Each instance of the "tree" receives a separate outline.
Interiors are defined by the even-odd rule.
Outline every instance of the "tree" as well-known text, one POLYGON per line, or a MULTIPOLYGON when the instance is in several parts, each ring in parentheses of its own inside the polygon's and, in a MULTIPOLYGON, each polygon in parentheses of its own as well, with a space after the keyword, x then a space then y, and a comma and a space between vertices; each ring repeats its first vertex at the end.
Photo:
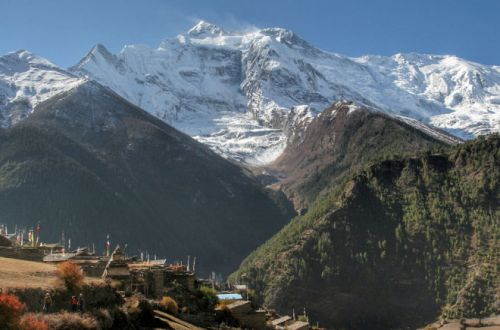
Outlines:
POLYGON ((179 310, 177 302, 172 298, 167 296, 164 296, 162 300, 161 300, 159 304, 164 310, 173 315, 177 315, 179 310))
POLYGON ((20 300, 15 295, 9 294, 0 294, 0 329, 11 330, 18 329, 20 320, 22 316, 26 309, 26 305, 20 302, 20 300))
POLYGON ((67 261, 60 264, 56 272, 56 274, 59 284, 67 288, 68 291, 73 292, 82 286, 84 279, 84 275, 82 269, 77 265, 69 261, 67 261))
POLYGON ((203 285, 200 289, 204 302, 205 302, 208 309, 211 310, 217 305, 218 301, 217 294, 216 296, 216 291, 212 288, 204 286, 203 285))

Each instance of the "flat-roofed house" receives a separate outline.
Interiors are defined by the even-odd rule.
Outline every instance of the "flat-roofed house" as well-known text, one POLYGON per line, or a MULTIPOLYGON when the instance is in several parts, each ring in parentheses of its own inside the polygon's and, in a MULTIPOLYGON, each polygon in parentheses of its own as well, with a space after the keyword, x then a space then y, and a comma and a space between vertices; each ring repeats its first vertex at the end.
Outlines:
POLYGON ((292 317, 287 315, 271 321, 272 324, 275 329, 283 329, 288 325, 292 323, 293 321, 292 317))
POLYGON ((284 329, 289 330, 309 330, 310 328, 310 326, 308 322, 300 321, 295 321, 295 322, 285 327, 287 328, 284 329))

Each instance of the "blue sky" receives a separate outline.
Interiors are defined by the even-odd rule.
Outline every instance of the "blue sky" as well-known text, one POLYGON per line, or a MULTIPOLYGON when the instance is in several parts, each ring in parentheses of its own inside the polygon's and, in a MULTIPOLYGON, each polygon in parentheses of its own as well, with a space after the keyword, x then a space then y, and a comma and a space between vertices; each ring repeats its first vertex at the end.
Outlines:
POLYGON ((145 44, 156 47, 162 39, 184 32, 201 19, 217 24, 228 30, 252 27, 284 27, 292 30, 318 47, 330 51, 352 56, 367 54, 391 55, 400 52, 414 52, 457 55, 464 58, 482 63, 500 65, 500 1, 494 0, 364 0, 323 0, 246 0, 220 1, 196 0, 191 1, 139 0, 0 0, 0 54, 20 49, 27 49, 66 67, 77 63, 95 43, 101 43, 115 53, 125 44, 145 44))

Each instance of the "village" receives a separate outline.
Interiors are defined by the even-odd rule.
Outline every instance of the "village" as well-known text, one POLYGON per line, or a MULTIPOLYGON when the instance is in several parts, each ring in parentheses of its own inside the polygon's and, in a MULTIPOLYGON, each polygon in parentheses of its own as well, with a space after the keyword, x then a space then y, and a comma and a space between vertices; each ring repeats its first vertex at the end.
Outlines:
POLYGON ((173 299, 177 310, 170 314, 164 310, 155 310, 155 316, 168 324, 170 328, 189 329, 191 324, 193 329, 207 328, 222 329, 285 329, 296 330, 319 329, 319 324, 311 327, 305 307, 298 316, 293 309, 291 315, 280 315, 274 310, 255 305, 252 300, 253 292, 245 283, 221 282, 213 273, 207 280, 196 277, 196 257, 187 257, 186 263, 182 262, 168 263, 166 259, 150 258, 150 254, 129 257, 118 244, 113 249, 108 235, 103 255, 97 255, 95 246, 71 249, 71 240, 66 241, 62 233, 60 242, 46 243, 41 240, 39 223, 35 228, 28 230, 19 230, 15 228, 13 232, 9 232, 6 225, 0 225, 0 257, 37 262, 56 266, 68 261, 80 267, 86 277, 101 280, 111 285, 124 299, 139 296, 156 304, 167 299, 173 299), (199 291, 213 296, 213 308, 208 309, 199 306, 199 291))

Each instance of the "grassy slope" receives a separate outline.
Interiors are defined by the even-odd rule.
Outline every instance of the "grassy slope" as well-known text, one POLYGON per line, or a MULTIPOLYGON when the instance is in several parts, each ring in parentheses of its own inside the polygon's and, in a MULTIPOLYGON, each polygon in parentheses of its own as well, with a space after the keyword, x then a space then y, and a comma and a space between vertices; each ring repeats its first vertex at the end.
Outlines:
POLYGON ((378 162, 351 178, 347 183, 316 203, 307 215, 295 219, 279 233, 247 258, 233 277, 246 281, 257 290, 263 302, 285 311, 306 306, 311 316, 331 326, 342 326, 354 328, 386 328, 403 324, 421 324, 433 320, 444 306, 444 313, 453 316, 479 316, 495 312, 494 301, 498 299, 499 281, 498 277, 499 245, 499 201, 500 137, 496 135, 470 142, 439 154, 424 153, 415 158, 396 159, 378 162))
MULTIPOLYGON (((47 264, 40 262, 36 262, 0 257, 0 288, 4 289, 11 288, 52 288, 56 286, 56 275, 55 277, 56 266, 47 264)), ((90 278, 86 278, 85 281, 89 284, 94 284, 103 283, 102 279, 90 278)))
POLYGON ((57 267, 39 262, 33 262, 29 261, 5 258, 0 257, 0 288, 7 289, 5 288, 22 287, 37 287, 48 288, 55 279, 54 274, 57 267))

